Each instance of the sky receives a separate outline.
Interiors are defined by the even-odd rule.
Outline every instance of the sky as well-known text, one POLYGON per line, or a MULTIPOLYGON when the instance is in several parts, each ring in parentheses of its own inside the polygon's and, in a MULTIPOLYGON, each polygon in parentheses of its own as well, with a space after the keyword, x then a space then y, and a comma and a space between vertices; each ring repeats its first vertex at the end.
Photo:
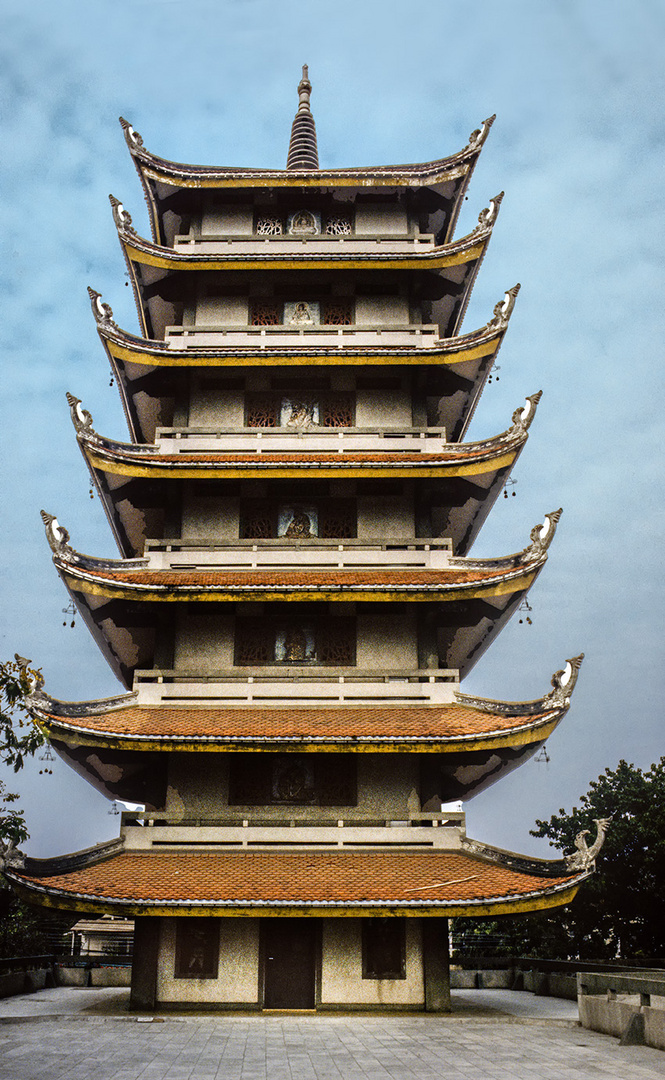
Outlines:
MULTIPOLYGON (((496 556, 523 549, 533 525, 558 506, 565 508, 547 565, 529 595, 532 625, 514 618, 464 682, 465 692, 510 700, 540 698, 567 657, 586 654, 570 712, 547 744, 549 762, 531 762, 466 805, 468 835, 511 850, 549 857, 548 842, 529 837, 536 819, 573 807, 592 779, 624 758, 645 769, 663 755, 662 570, 663 492, 663 196, 665 7, 657 0, 469 0, 415 0, 410 5, 385 0, 61 0, 57 3, 5 1, 0 57, 0 189, 0 360, 2 373, 0 583, 0 659, 18 652, 42 668, 49 694, 82 701, 122 691, 81 622, 62 613, 69 599, 53 567, 39 516, 40 507, 58 515, 79 551, 112 558, 118 554, 75 440, 64 393, 80 396, 101 435, 127 440, 127 431, 89 308, 86 285, 101 291, 122 328, 137 332, 137 318, 108 201, 110 191, 124 202, 142 236, 149 232, 142 192, 117 120, 125 115, 156 155, 199 165, 284 166, 302 64, 308 62, 322 168, 424 161, 458 152, 486 116, 498 114, 465 201, 456 236, 467 234, 492 196, 505 189, 506 197, 465 318, 467 332, 486 323, 497 300, 518 280, 523 285, 499 359, 499 378, 487 387, 467 438, 480 440, 506 429, 525 395, 544 390, 530 438, 514 471, 516 497, 499 500, 474 547, 475 556, 496 556)), ((58 760, 50 776, 38 775, 47 763, 36 761, 6 784, 20 793, 32 836, 24 849, 39 857, 76 850, 117 834, 118 822, 106 800, 58 760)))

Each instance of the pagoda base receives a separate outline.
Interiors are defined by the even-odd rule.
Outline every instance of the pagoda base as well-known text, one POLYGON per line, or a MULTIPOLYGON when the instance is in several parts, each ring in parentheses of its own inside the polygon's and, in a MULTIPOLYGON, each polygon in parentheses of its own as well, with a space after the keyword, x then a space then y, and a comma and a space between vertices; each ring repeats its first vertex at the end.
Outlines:
POLYGON ((130 1007, 137 1011, 204 1009, 227 1011, 450 1011, 450 990, 447 918, 334 918, 248 917, 230 918, 141 916, 136 919, 130 1007))

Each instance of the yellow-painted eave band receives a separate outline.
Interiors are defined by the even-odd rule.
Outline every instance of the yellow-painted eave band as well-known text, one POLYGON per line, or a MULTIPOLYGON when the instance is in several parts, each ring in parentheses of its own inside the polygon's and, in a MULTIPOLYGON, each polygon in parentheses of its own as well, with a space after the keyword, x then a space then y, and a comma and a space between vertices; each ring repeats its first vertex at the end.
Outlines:
POLYGON ((386 602, 450 602, 463 599, 481 599, 508 595, 529 587, 536 575, 538 567, 507 580, 482 584, 475 583, 469 587, 437 588, 422 592, 408 586, 375 590, 371 586, 358 588, 340 586, 336 589, 294 587, 291 591, 286 583, 278 586, 240 587, 231 591, 212 586, 207 589, 194 587, 170 586, 162 591, 154 591, 149 587, 125 585, 121 583, 102 583, 98 581, 78 578, 61 568, 61 575, 68 588, 78 593, 113 599, 120 598, 137 602, 230 602, 244 601, 303 602, 309 601, 386 602))
POLYGON ((318 188, 343 187, 354 187, 365 190, 377 187, 426 187, 461 178, 466 176, 477 155, 471 159, 450 167, 442 166, 441 170, 430 173, 366 174, 344 176, 331 172, 322 176, 308 175, 299 172, 281 175, 249 174, 242 176, 177 176, 135 159, 143 176, 156 182, 177 188, 204 189, 235 188, 250 188, 263 190, 273 187, 300 189, 304 187, 318 188))
MULTIPOLYGON (((287 355, 271 353, 270 346, 251 355, 236 355, 211 351, 209 355, 187 355, 187 349, 171 350, 166 347, 158 353, 151 352, 122 345, 110 338, 102 337, 107 348, 113 359, 153 367, 195 367, 314 366, 354 366, 363 365, 386 366, 413 366, 450 365, 475 361, 495 353, 498 349, 503 331, 491 339, 473 347, 453 349, 431 348, 416 349, 406 354, 381 354, 347 353, 344 349, 331 346, 328 354, 291 353, 287 355)), ((354 345, 349 337, 344 345, 354 345)), ((295 350, 304 346, 291 346, 295 350)))
POLYGON ((221 259, 211 255, 204 259, 173 252, 172 256, 148 252, 134 245, 125 236, 122 241, 128 259, 135 263, 172 271, 187 271, 292 270, 309 269, 322 270, 377 269, 436 270, 468 263, 482 256, 487 240, 473 244, 461 251, 448 254, 432 254, 425 252, 415 256, 409 255, 399 258, 392 256, 375 256, 359 259, 352 256, 332 259, 324 255, 315 254, 307 258, 300 258, 296 255, 272 258, 249 255, 243 258, 228 256, 221 259))
POLYGON ((479 462, 464 464, 439 464, 423 466, 395 463, 388 466, 379 463, 349 466, 343 463, 343 454, 338 466, 311 461, 276 466, 271 463, 261 465, 259 455, 255 464, 244 461, 236 465, 230 463, 218 466, 180 467, 176 464, 153 464, 148 466, 105 459, 86 448, 86 455, 92 467, 101 472, 122 476, 172 480, 185 479, 263 479, 301 478, 303 473, 315 470, 318 478, 366 478, 370 477, 389 478, 448 478, 484 475, 511 465, 517 454, 517 449, 479 462))

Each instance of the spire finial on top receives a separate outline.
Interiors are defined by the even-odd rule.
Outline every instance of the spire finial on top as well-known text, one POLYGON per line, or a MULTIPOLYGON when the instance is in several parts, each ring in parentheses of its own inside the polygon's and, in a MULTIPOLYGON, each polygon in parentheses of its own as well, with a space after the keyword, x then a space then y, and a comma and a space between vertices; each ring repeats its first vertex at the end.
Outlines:
POLYGON ((293 122, 286 166, 287 170, 310 169, 318 169, 318 155, 315 125, 310 106, 311 85, 308 74, 308 65, 303 65, 302 72, 302 78, 298 86, 299 103, 295 118, 293 122))

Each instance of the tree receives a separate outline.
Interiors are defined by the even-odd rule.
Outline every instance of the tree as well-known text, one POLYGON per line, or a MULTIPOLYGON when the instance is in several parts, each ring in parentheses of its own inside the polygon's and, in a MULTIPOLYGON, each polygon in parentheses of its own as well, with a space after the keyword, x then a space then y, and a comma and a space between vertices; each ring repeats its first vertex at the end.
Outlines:
POLYGON ((532 835, 548 837, 552 846, 567 852, 573 851, 575 837, 583 828, 595 833, 593 819, 612 818, 596 872, 582 887, 576 899, 563 915, 563 927, 569 936, 573 955, 583 958, 600 957, 665 957, 665 925, 662 918, 662 898, 665 893, 665 757, 645 772, 621 759, 615 770, 606 769, 570 813, 562 809, 547 821, 537 820, 532 835))
POLYGON ((460 957, 479 955, 517 955, 564 959, 643 958, 665 957, 665 923, 662 918, 662 899, 665 894, 665 757, 645 772, 621 759, 615 770, 606 769, 569 813, 562 808, 547 821, 537 820, 531 835, 548 838, 551 845, 566 855, 575 851, 575 837, 585 828, 595 837, 594 819, 612 818, 604 845, 598 857, 596 872, 581 887, 573 902, 565 907, 524 916, 508 916, 493 920, 453 920, 453 940, 460 957))
MULTIPOLYGON (((31 669, 28 662, 17 656, 14 661, 0 662, 0 761, 13 767, 14 772, 20 771, 27 757, 32 756, 44 742, 44 736, 32 722, 26 702, 31 690, 42 681, 40 672, 31 669)), ((16 794, 8 791, 4 782, 0 779, 0 842, 7 848, 15 847, 29 838, 29 834, 22 811, 13 805, 20 797, 16 794)))

